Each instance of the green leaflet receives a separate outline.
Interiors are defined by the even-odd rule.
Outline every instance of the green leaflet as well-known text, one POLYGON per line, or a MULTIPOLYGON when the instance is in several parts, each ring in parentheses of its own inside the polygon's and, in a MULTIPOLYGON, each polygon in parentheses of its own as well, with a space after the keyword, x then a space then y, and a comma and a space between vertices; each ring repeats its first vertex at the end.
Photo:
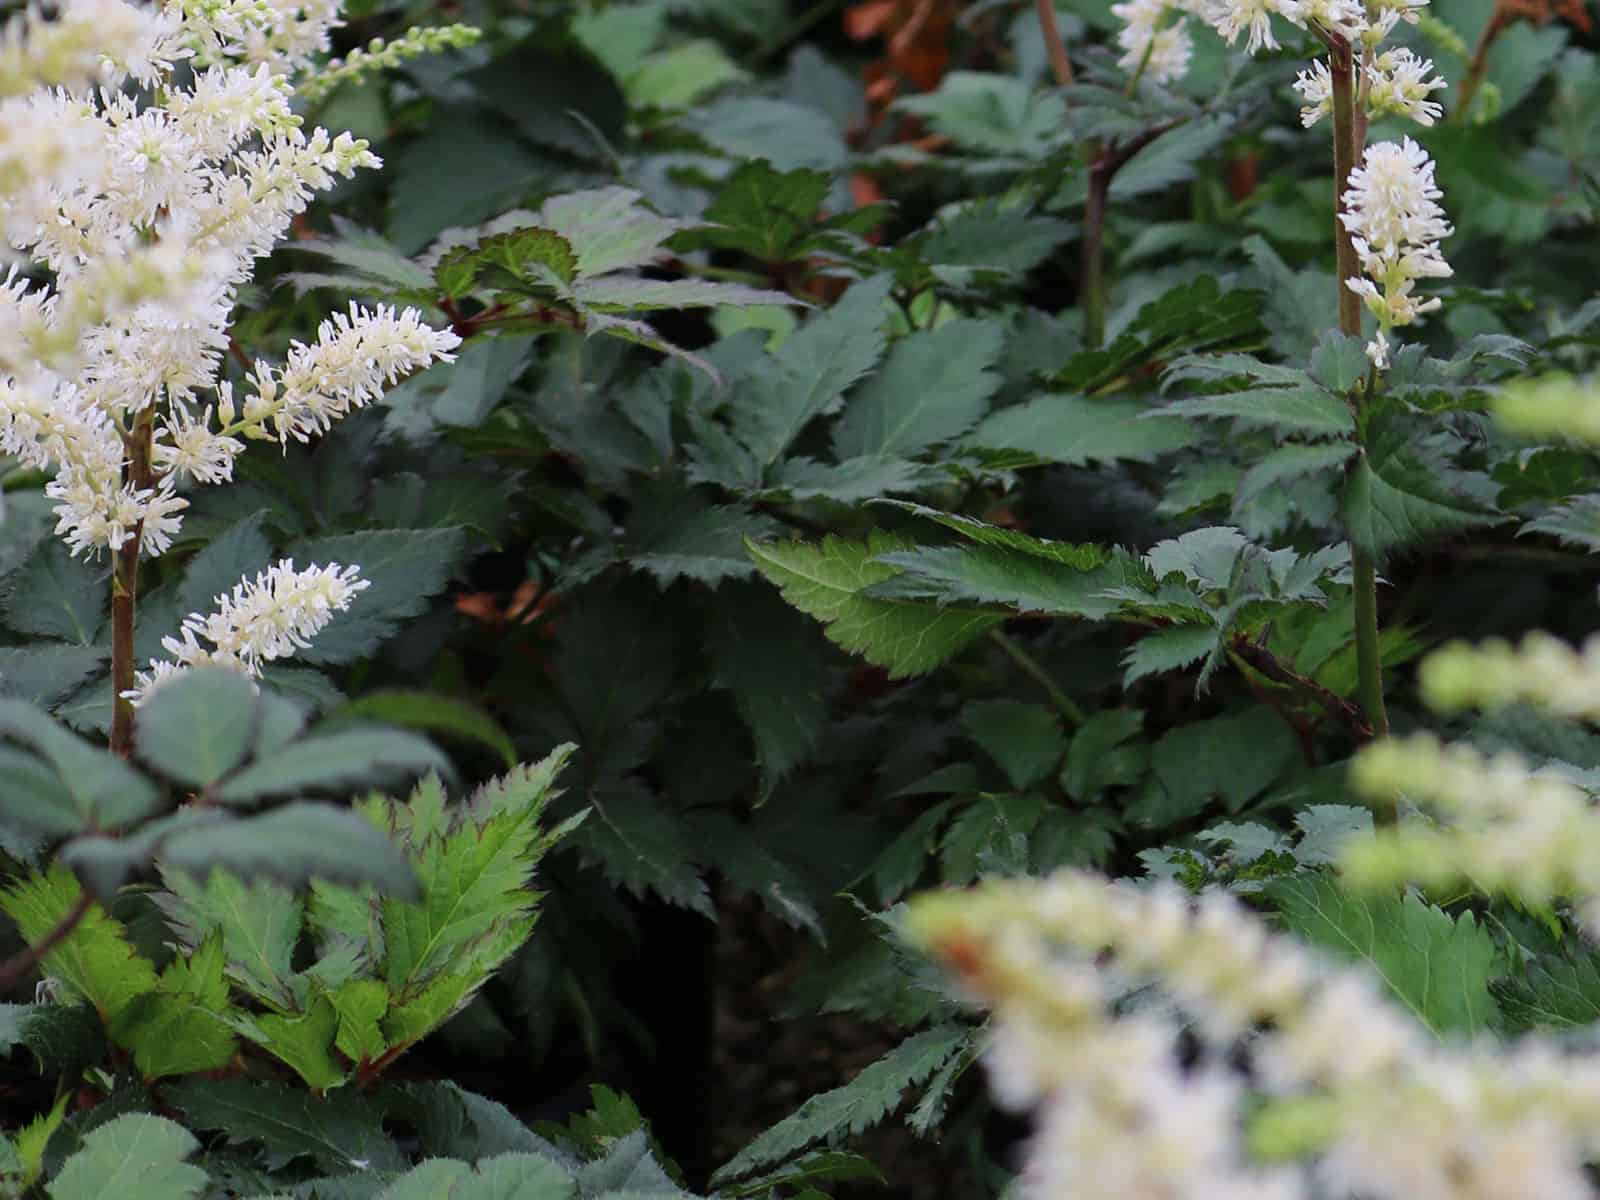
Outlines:
MULTIPOLYGON (((153 966, 132 949, 122 925, 92 903, 87 914, 44 960, 45 969, 94 1006, 105 1021, 114 1021, 134 999, 155 989, 157 982, 153 966)), ((15 922, 22 937, 29 943, 38 942, 58 924, 78 902, 83 891, 70 871, 58 866, 18 882, 0 894, 0 907, 15 922)))
POLYGON ((942 608, 916 602, 865 595, 866 589, 895 577, 895 569, 880 562, 878 556, 906 548, 907 543, 876 532, 865 544, 829 536, 817 546, 799 542, 749 543, 749 550, 760 572, 779 587, 787 601, 824 623, 829 639, 889 669, 892 678, 930 671, 1002 621, 1002 616, 972 608, 942 608))
POLYGON ((808 1099, 797 1111, 767 1130, 716 1171, 713 1180, 723 1184, 747 1175, 764 1165, 782 1160, 818 1141, 839 1132, 857 1132, 876 1123, 900 1104, 907 1089, 926 1079, 967 1046, 974 1036, 973 1027, 949 1022, 915 1034, 862 1071, 848 1084, 808 1099))
POLYGON ((1410 892, 1403 897, 1359 897, 1340 890, 1331 876, 1321 873, 1285 879, 1269 886, 1267 893, 1295 932, 1339 957, 1367 963, 1379 974, 1393 998, 1438 1034, 1478 1034, 1489 1027, 1497 1015, 1487 984, 1497 970, 1497 952, 1493 941, 1468 912, 1455 919, 1410 892))
POLYGON ((196 1137, 172 1120, 146 1114, 123 1115, 88 1134, 81 1146, 46 1188, 51 1200, 98 1200, 112 1194, 132 1200, 187 1200, 200 1194, 207 1184, 206 1172, 183 1161, 200 1147, 196 1137))

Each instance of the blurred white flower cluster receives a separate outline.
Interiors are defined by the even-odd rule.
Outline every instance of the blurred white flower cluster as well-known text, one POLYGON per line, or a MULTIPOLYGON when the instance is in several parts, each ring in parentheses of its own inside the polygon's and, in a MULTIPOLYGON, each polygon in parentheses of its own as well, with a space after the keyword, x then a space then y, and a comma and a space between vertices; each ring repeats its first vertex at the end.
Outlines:
POLYGON ((381 165, 363 141, 319 128, 307 131, 290 106, 293 76, 327 48, 339 11, 335 0, 177 0, 157 7, 114 0, 63 0, 50 15, 30 7, 0 32, 0 236, 24 258, 0 283, 0 450, 56 475, 46 490, 57 502, 58 529, 76 553, 117 550, 134 538, 143 554, 159 554, 172 543, 186 505, 179 485, 228 481, 245 439, 306 439, 404 374, 450 355, 459 339, 421 324, 417 312, 358 311, 324 324, 314 344, 295 347, 285 367, 256 362, 242 405, 220 375, 237 290, 316 194, 360 168, 381 165))
POLYGON ((1037 1109, 1036 1134, 1020 1192, 1030 1200, 1307 1200, 1590 1200, 1585 1164, 1600 1152, 1600 1053, 1563 1051, 1546 1039, 1528 1039, 1507 1050, 1487 1044, 1444 1043, 1382 995, 1374 975, 1331 966, 1218 891, 1194 899, 1170 883, 1138 891, 1086 873, 1064 872, 1044 881, 994 881, 973 892, 933 894, 915 902, 906 925, 910 936, 956 966, 971 989, 996 1009, 996 1030, 988 1062, 1001 1101, 1037 1109))

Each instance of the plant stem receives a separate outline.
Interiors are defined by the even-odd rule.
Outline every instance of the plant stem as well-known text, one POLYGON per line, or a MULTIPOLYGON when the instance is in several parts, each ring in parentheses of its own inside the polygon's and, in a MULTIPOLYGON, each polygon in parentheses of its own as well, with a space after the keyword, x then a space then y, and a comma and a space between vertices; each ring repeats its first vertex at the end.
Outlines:
POLYGON ((1104 281, 1104 229, 1111 172, 1102 168, 1106 157, 1098 155, 1089 170, 1082 236, 1079 285, 1079 303, 1083 316, 1084 346, 1091 350, 1100 348, 1104 340, 1106 312, 1106 299, 1104 281))
POLYGON ((0 965, 0 995, 8 991, 58 945, 66 939, 87 914, 94 900, 85 890, 74 905, 48 933, 38 941, 19 954, 0 965))
POLYGON ((1456 93, 1456 101, 1448 119, 1452 123, 1465 123, 1473 102, 1487 74, 1489 50, 1498 36, 1510 23, 1507 12, 1501 3, 1497 3, 1474 45, 1467 70, 1456 93))
MULTIPOLYGON (((1350 44, 1344 38, 1328 38, 1332 84, 1336 200, 1335 233, 1339 329, 1348 336, 1361 336, 1361 298, 1347 286, 1345 280, 1360 277, 1360 266, 1353 240, 1342 219, 1347 181, 1361 154, 1361 134, 1356 114, 1354 64, 1350 44)), ((1381 738, 1389 734, 1383 691, 1376 590, 1377 574, 1375 556, 1351 537, 1354 604, 1354 634, 1357 653, 1359 697, 1374 735, 1381 738)), ((1354 399, 1359 411, 1370 395, 1370 389, 1365 389, 1354 399)), ((1357 440, 1360 445, 1364 438, 1364 424, 1357 412, 1357 440)))
POLYGON ((1098 142, 1090 142, 1086 148, 1088 167, 1086 202, 1081 238, 1078 303, 1083 315, 1085 348, 1098 349, 1103 344, 1106 318, 1106 294, 1104 278, 1104 240, 1109 188, 1118 171, 1142 149, 1187 119, 1179 118, 1152 127, 1124 141, 1110 143, 1102 147, 1098 142))
POLYGON ((1021 670, 1042 687, 1068 724, 1072 726, 1081 725, 1086 718, 1083 709, 1061 689, 1039 663, 1011 638, 1000 630, 991 630, 989 636, 1021 670))
POLYGON ((1061 37, 1053 0, 1036 0, 1038 18, 1047 51, 1055 78, 1059 86, 1071 86, 1074 82, 1074 72, 1063 41, 1061 37))
POLYGON ((1337 288, 1339 328, 1347 335, 1360 336, 1362 306, 1360 297, 1346 285, 1345 280, 1360 277, 1360 267, 1352 236, 1341 218, 1345 208, 1344 198, 1349 174, 1354 168, 1361 153, 1360 138, 1356 125, 1354 63, 1349 43, 1340 37, 1329 40, 1334 138, 1336 284, 1337 288))
MULTIPOLYGON (((134 688, 134 643, 138 566, 142 536, 142 521, 116 551, 112 582, 112 654, 113 718, 110 742, 111 751, 125 758, 131 754, 133 743, 134 706, 125 694, 134 688)), ((127 456, 123 480, 136 489, 145 490, 151 486, 151 451, 153 435, 153 410, 146 409, 137 418, 125 441, 127 456)))
POLYGON ((1374 557, 1368 552, 1352 547, 1355 637, 1357 653, 1358 679, 1358 692, 1374 735, 1380 738, 1388 736, 1389 729, 1383 691, 1376 589, 1376 565, 1374 557))

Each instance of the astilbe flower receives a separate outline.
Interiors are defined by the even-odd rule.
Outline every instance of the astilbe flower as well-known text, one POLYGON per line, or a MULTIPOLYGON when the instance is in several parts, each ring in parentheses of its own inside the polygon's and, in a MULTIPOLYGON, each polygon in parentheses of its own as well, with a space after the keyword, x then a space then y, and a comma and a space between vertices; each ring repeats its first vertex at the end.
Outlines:
MULTIPOLYGON (((319 128, 307 130, 292 105, 294 77, 325 51, 340 14, 336 0, 172 0, 153 6, 117 0, 62 0, 50 20, 30 8, 0 27, 0 236, 34 266, 0 280, 0 450, 55 475, 45 491, 55 502, 57 530, 75 554, 119 551, 134 541, 145 556, 163 553, 181 528, 188 487, 225 483, 248 437, 307 440, 411 371, 450 357, 460 338, 425 326, 416 310, 358 308, 323 323, 314 343, 294 346, 284 367, 257 362, 241 406, 222 374, 236 293, 318 192, 380 162, 363 140, 319 128)), ((277 646, 275 654, 302 644, 304 632, 277 646)))
POLYGON ((1124 51, 1117 64, 1130 72, 1143 71, 1144 76, 1157 83, 1166 83, 1182 78, 1187 72, 1194 45, 1184 15, 1191 5, 1191 0, 1175 3, 1170 0, 1127 0, 1111 7, 1112 14, 1125 23, 1117 36, 1117 44, 1124 51))
POLYGON ((999 1098, 1038 1109, 1033 1146, 1020 1186, 1028 1200, 1310 1200, 1512 1200, 1590 1198, 1583 1164, 1600 1149, 1600 1054, 1562 1054, 1547 1042, 1529 1041, 1503 1053, 1483 1044, 1446 1044, 1382 996, 1376 978, 1362 969, 1334 967, 1218 891, 1192 898, 1169 882, 1138 890, 1070 870, 1041 881, 993 881, 972 892, 936 894, 913 902, 905 932, 953 965, 971 990, 996 1009, 989 1064, 999 1098), (1127 998, 1148 983, 1156 984, 1178 1011, 1127 998))
POLYGON ((1418 279, 1448 277, 1453 272, 1440 251, 1439 242, 1453 232, 1438 202, 1442 194, 1434 182, 1434 162, 1409 136, 1400 142, 1380 142, 1368 147, 1360 165, 1351 170, 1339 218, 1351 236, 1364 276, 1343 281, 1378 318, 1379 332, 1366 351, 1378 368, 1387 366, 1387 330, 1414 322, 1419 316, 1440 307, 1439 298, 1419 299, 1412 293, 1418 279))
POLYGON ((296 569, 292 560, 286 558, 249 580, 239 582, 229 594, 215 597, 216 609, 208 614, 192 613, 183 620, 178 636, 163 638, 162 645, 170 660, 150 660, 150 671, 137 675, 137 686, 131 698, 141 702, 149 692, 182 670, 203 665, 226 666, 255 679, 264 664, 305 649, 336 613, 347 609, 358 594, 371 584, 360 578, 356 567, 336 564, 296 569), (212 646, 201 645, 202 638, 212 646))

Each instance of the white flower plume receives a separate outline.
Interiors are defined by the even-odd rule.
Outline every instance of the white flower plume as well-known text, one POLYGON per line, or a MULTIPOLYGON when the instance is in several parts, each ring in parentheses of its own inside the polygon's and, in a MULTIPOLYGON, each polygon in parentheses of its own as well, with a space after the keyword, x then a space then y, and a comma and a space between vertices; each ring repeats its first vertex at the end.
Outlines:
POLYGON ((158 685, 185 670, 202 665, 223 665, 253 678, 259 676, 263 664, 309 647, 311 638, 323 629, 337 612, 344 611, 371 582, 361 579, 357 567, 334 564, 297 569, 287 558, 216 598, 216 608, 209 614, 191 613, 183 622, 178 636, 162 639, 169 660, 150 660, 150 672, 140 673, 130 698, 140 703, 158 685))
POLYGON ((328 48, 328 32, 340 21, 337 0, 171 0, 153 6, 121 0, 60 0, 50 19, 31 7, 0 26, 0 237, 42 271, 11 271, 0 284, 0 448, 56 475, 47 491, 57 504, 58 530, 75 552, 115 551, 137 535, 142 553, 161 554, 178 531, 186 503, 178 488, 229 481, 246 436, 307 439, 406 374, 447 356, 460 339, 424 326, 415 310, 355 310, 324 325, 312 347, 296 346, 284 368, 258 362, 245 420, 235 421, 231 386, 221 377, 237 291, 319 191, 380 162, 361 139, 320 128, 307 130, 292 106, 294 76, 328 48), (133 473, 132 462, 148 460, 151 470, 133 473))
MULTIPOLYGON (((1350 234, 1364 274, 1344 281, 1379 319, 1380 337, 1391 328, 1413 323, 1418 317, 1441 306, 1439 298, 1419 299, 1412 293, 1419 279, 1449 277, 1453 272, 1440 251, 1439 242, 1453 232, 1438 201, 1443 197, 1435 182, 1433 161, 1409 136, 1400 142, 1380 142, 1368 147, 1360 164, 1351 170, 1339 218, 1350 234)), ((1368 349, 1375 362, 1387 352, 1386 341, 1368 349)))
POLYGON ((1117 36, 1117 44, 1124 51, 1117 64, 1131 73, 1143 70, 1143 76, 1157 83, 1167 83, 1181 78, 1187 71, 1193 49, 1192 40, 1184 16, 1188 3, 1173 3, 1169 0, 1127 0, 1111 8, 1111 13, 1125 23, 1117 36))

